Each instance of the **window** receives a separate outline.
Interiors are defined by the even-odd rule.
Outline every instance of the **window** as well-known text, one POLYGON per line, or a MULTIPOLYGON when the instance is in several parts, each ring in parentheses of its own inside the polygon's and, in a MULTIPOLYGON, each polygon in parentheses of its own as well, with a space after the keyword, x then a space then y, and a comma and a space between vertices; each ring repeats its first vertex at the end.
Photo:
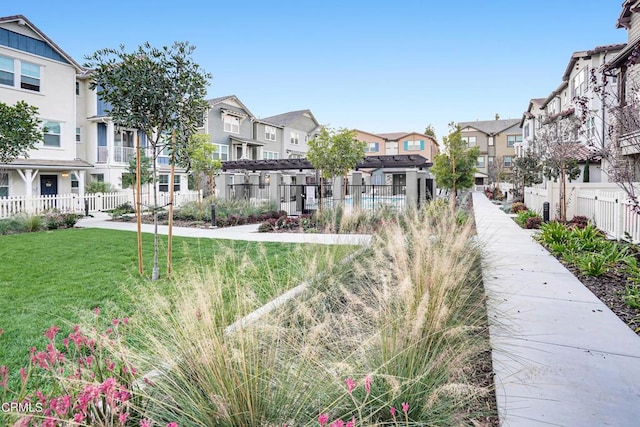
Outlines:
POLYGON ((466 142, 468 147, 473 147, 477 145, 477 137, 473 136, 465 136, 467 137, 462 137, 462 140, 466 142))
POLYGON ((76 142, 81 142, 81 129, 80 127, 76 127, 76 142))
POLYGON ((40 66, 26 62, 21 62, 21 88, 24 89, 40 92, 40 66))
POLYGON ((174 175, 174 192, 178 192, 180 191, 181 183, 181 176, 179 175, 174 175))
POLYGON ((0 84, 14 86, 14 59, 3 56, 0 56, 0 84))
POLYGON ((8 173, 0 173, 0 197, 8 197, 9 195, 9 182, 8 173))
POLYGON ((276 128, 269 126, 265 126, 265 139, 269 141, 276 141, 276 128))
POLYGON ((480 156, 478 157, 477 158, 477 162, 476 166, 479 168, 484 168, 485 166, 485 158, 484 156, 480 156))
POLYGON ((510 156, 504 156, 503 161, 504 168, 505 167, 511 167, 512 163, 512 157, 510 156))
POLYGON ((410 141, 405 141, 404 146, 405 151, 418 151, 424 149, 424 141, 422 140, 408 140, 410 141))
POLYGON ((92 181, 97 182, 104 182, 104 174, 91 174, 92 181))
POLYGON ((80 86, 79 82, 76 82, 75 85, 75 93, 76 95, 80 95, 80 86))
POLYGON ((368 142, 365 148, 365 152, 378 152, 379 150, 379 143, 377 142, 368 142))
POLYGON ((527 138, 529 137, 530 133, 530 125, 531 124, 527 123, 524 128, 524 137, 527 138))
POLYGON ((226 114, 223 116, 224 130, 225 132, 239 134, 240 118, 235 116, 227 115, 226 114))
POLYGON ((488 167, 492 167, 494 166, 495 158, 494 156, 489 156, 488 159, 488 167))
POLYGON ((299 143, 299 137, 298 133, 294 132, 291 132, 290 135, 290 140, 291 144, 298 145, 299 143))
POLYGON ((71 186, 71 190, 72 194, 78 194, 79 190, 79 182, 78 177, 75 172, 71 172, 70 175, 71 186))
POLYGON ((214 143, 215 149, 215 150, 212 155, 213 159, 218 159, 222 161, 225 161, 229 160, 229 148, 227 145, 215 144, 214 143))
POLYGON ((158 178, 158 182, 159 186, 158 188, 160 192, 168 192, 169 190, 168 186, 169 180, 169 175, 165 174, 161 174, 158 178))
POLYGON ((61 147, 61 132, 60 123, 51 121, 45 121, 44 124, 45 131, 44 138, 44 147, 61 147))
POLYGON ((488 139, 488 144, 489 146, 493 146, 494 144, 494 137, 492 136, 491 135, 488 139))
POLYGON ((268 160, 275 159, 279 159, 279 154, 278 152, 268 151, 263 150, 262 154, 263 158, 263 159, 268 160))
POLYGON ((581 96, 585 94, 588 84, 587 74, 589 68, 585 67, 572 79, 572 97, 581 96))
POLYGON ((507 138, 507 146, 510 147, 514 147, 514 146, 516 142, 521 143, 522 143, 522 135, 508 135, 507 138))

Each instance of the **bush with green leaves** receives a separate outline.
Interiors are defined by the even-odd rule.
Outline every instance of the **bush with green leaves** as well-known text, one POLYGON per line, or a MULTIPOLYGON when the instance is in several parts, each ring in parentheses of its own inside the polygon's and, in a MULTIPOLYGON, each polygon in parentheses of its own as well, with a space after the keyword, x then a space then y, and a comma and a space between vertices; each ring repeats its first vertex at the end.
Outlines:
POLYGON ((110 193, 115 191, 114 187, 110 183, 104 182, 94 181, 90 181, 92 182, 87 183, 85 187, 85 192, 90 194, 99 193, 110 193))
POLYGON ((518 223, 521 227, 526 228, 530 228, 532 227, 527 227, 527 220, 530 218, 540 218, 540 223, 542 219, 535 211, 527 209, 523 210, 518 211, 517 216, 515 219, 516 223, 518 223))

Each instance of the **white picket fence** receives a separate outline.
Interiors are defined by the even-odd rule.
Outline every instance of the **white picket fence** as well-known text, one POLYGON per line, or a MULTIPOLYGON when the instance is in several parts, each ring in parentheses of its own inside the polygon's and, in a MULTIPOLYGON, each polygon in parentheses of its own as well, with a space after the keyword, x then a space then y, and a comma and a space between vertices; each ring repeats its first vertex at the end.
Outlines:
MULTIPOLYGON (((589 185, 584 184, 577 186, 567 186, 567 198, 569 202, 567 209, 567 218, 571 219, 574 215, 585 216, 590 220, 600 229, 605 232, 612 238, 619 240, 628 240, 636 244, 640 242, 640 214, 634 211, 632 204, 628 199, 625 192, 621 191, 618 187, 596 188, 605 186, 594 184, 595 189, 589 189, 589 185)), ((557 207, 558 200, 549 200, 550 196, 558 195, 557 188, 550 189, 525 187, 525 203, 528 208, 542 214, 543 202, 550 202, 551 220, 555 217, 554 213, 557 207)))
MULTIPOLYGON (((0 219, 10 217, 21 213, 40 214, 54 209, 61 212, 84 213, 87 204, 89 213, 113 210, 126 203, 134 205, 133 193, 129 191, 124 192, 86 194, 82 197, 76 194, 63 194, 47 196, 28 196, 0 197, 0 219)), ((174 192, 174 206, 178 207, 186 203, 199 200, 201 194, 196 191, 174 192)), ((158 206, 169 205, 169 192, 158 192, 158 206)), ((153 195, 143 193, 142 200, 143 209, 153 205, 153 195)))

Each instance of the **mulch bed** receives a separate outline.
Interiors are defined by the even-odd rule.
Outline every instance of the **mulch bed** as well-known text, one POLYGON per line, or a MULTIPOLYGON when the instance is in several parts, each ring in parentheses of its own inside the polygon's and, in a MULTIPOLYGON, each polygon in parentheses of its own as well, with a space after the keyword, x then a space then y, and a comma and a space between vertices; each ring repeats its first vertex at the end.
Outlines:
POLYGON ((608 307, 626 324, 640 336, 640 309, 631 308, 626 303, 623 298, 626 286, 630 284, 626 275, 622 272, 620 268, 613 269, 598 277, 586 276, 579 271, 576 267, 563 262, 564 265, 593 293, 608 307))

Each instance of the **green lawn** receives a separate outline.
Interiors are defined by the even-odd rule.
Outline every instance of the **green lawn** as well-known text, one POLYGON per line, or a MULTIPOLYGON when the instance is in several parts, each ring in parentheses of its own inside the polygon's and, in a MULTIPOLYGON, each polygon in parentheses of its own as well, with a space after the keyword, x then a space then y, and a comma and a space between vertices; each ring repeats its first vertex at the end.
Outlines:
MULTIPOLYGON (((99 306, 106 316, 135 316, 129 289, 143 289, 147 286, 163 286, 163 281, 152 283, 138 276, 136 234, 131 232, 95 229, 69 229, 53 231, 0 236, 0 329, 5 330, 0 339, 0 365, 7 364, 13 370, 25 364, 28 359, 28 349, 35 345, 42 346, 46 341, 42 334, 52 323, 61 326, 64 333, 85 313, 99 306)), ((183 238, 174 237, 174 277, 179 277, 181 268, 190 260, 197 265, 209 265, 224 255, 225 260, 223 267, 230 280, 250 284, 259 300, 265 302, 302 281, 305 276, 307 258, 321 250, 318 246, 310 245, 271 243, 259 244, 252 242, 183 238), (243 260, 247 259, 258 259, 250 268, 243 260)), ((143 242, 145 274, 150 277, 153 251, 153 236, 145 233, 143 242)), ((352 246, 332 247, 327 256, 339 258, 353 251, 352 246)), ((165 277, 166 251, 166 236, 161 236, 161 250, 160 255, 161 277, 165 277)))

